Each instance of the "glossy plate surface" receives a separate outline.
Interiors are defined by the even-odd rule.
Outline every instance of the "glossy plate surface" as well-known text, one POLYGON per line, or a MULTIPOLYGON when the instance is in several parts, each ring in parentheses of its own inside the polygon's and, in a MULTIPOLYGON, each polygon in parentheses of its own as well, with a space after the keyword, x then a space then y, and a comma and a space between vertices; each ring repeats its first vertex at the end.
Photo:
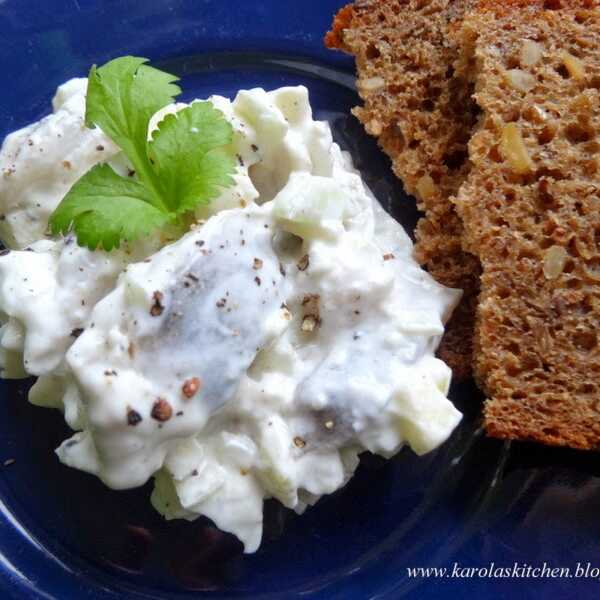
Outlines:
MULTIPOLYGON (((366 456, 351 484, 299 517, 270 502, 266 508, 265 540, 259 552, 246 556, 235 538, 220 533, 206 521, 165 523, 149 506, 149 488, 114 493, 93 478, 60 465, 52 450, 68 435, 60 414, 27 404, 28 384, 0 382, 3 413, 0 422, 0 598, 278 598, 341 599, 454 598, 477 594, 484 598, 598 598, 600 557, 600 462, 597 455, 487 440, 479 428, 480 397, 472 383, 454 387, 451 396, 466 417, 447 445, 420 459, 406 449, 390 462, 366 456), (408 567, 489 567, 492 561, 496 567, 569 567, 571 578, 408 577, 408 567), (577 564, 596 568, 595 577, 575 577, 577 564)), ((304 84, 309 88, 316 117, 331 121, 336 141, 351 152, 356 164, 383 205, 411 231, 417 217, 413 204, 390 173, 388 162, 348 112, 358 101, 353 85, 353 61, 324 49, 321 40, 342 0, 269 1, 143 0, 0 0, 0 137, 48 113, 55 86, 71 77, 84 75, 90 65, 123 54, 147 55, 158 65, 182 76, 186 99, 217 93, 232 96, 241 88, 304 84)))

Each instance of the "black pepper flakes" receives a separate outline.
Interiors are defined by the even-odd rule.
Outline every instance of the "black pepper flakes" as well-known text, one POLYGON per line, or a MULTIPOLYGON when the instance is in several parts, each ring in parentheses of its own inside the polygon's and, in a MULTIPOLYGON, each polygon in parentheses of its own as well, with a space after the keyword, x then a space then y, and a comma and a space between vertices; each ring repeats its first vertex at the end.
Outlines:
POLYGON ((200 378, 196 377, 191 378, 186 380, 182 386, 182 392, 184 396, 188 399, 192 398, 202 387, 202 382, 200 378))
POLYGON ((304 308, 305 314, 302 321, 301 330, 309 333, 314 331, 321 325, 320 310, 320 294, 305 294, 302 301, 302 307, 304 308))
POLYGON ((259 286, 261 286, 261 281, 260 277, 256 276, 254 279, 255 283, 259 286))
POLYGON ((163 313, 164 307, 162 301, 164 297, 163 293, 159 291, 155 291, 152 296, 153 300, 153 303, 150 310, 150 314, 154 317, 159 316, 163 313))
POLYGON ((216 302, 216 306, 219 308, 223 308, 225 306, 226 302, 226 298, 222 298, 216 302))
POLYGON ((162 398, 159 398, 153 405, 151 413, 151 417, 156 420, 160 422, 164 422, 170 419, 172 415, 173 411, 171 406, 169 402, 162 398))
POLYGON ((393 253, 387 253, 383 255, 383 260, 386 261, 394 259, 395 257, 393 253))
POLYGON ((204 246, 205 242, 204 240, 197 240, 195 243, 196 245, 200 247, 204 246))
POLYGON ((263 266, 263 262, 262 260, 258 258, 254 258, 253 263, 253 267, 251 267, 255 270, 260 270, 263 266))
POLYGON ((302 302, 302 306, 307 306, 311 309, 319 308, 318 307, 320 300, 320 294, 314 294, 310 293, 303 296, 302 302))
POLYGON ((143 420, 141 415, 138 412, 131 408, 127 408, 127 424, 130 426, 135 426, 137 425, 143 420))
POLYGON ((240 154, 236 154, 236 157, 240 166, 243 167, 244 167, 244 162, 240 154))
POLYGON ((313 315, 307 315, 303 317, 301 325, 301 329, 303 332, 310 333, 314 331, 318 328, 319 322, 317 318, 313 315))
POLYGON ((295 446, 299 448, 304 448, 306 445, 306 443, 304 439, 299 436, 295 436, 293 440, 295 446))
POLYGON ((306 254, 297 262, 297 267, 299 271, 304 271, 309 267, 310 261, 309 256, 310 255, 306 254))
POLYGON ((255 144, 251 144, 251 147, 254 152, 258 152, 259 149, 257 145, 255 144))
POLYGON ((71 337, 76 338, 77 338, 83 333, 84 329, 82 328, 75 328, 71 331, 70 335, 71 337))
POLYGON ((105 150, 103 149, 105 149, 103 145, 97 145, 96 148, 96 150, 100 152, 105 150))

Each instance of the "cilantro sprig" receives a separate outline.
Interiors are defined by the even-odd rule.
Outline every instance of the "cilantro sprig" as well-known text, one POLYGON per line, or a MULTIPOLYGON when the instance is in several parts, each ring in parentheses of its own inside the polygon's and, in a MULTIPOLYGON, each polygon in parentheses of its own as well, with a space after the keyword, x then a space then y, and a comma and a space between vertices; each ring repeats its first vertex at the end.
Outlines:
POLYGON ((99 127, 123 152, 135 170, 135 177, 122 177, 107 164, 96 165, 76 182, 52 214, 49 221, 51 232, 56 235, 74 230, 79 244, 94 250, 100 247, 107 251, 118 247, 123 240, 133 241, 167 225, 172 225, 184 232, 191 212, 200 204, 206 204, 219 195, 221 189, 232 185, 235 163, 230 146, 233 134, 232 127, 220 111, 209 102, 196 102, 174 114, 168 114, 160 123, 149 139, 148 130, 151 117, 181 93, 176 77, 147 65, 147 59, 128 56, 115 59, 100 67, 92 66, 88 78, 85 123, 88 128, 99 127))

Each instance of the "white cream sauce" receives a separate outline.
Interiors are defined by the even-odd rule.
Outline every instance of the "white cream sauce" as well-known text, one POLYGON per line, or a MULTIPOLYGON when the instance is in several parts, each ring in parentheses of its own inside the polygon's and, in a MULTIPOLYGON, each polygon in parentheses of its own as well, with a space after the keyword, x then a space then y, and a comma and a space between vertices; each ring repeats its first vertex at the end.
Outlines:
MULTIPOLYGON (((126 175, 127 164, 101 132, 83 128, 85 80, 75 80, 59 87, 53 115, 8 137, 0 153, 0 163, 11 171, 0 184, 0 234, 12 251, 0 258, 0 307, 5 323, 0 331, 0 366, 4 377, 40 376, 29 397, 33 403, 60 408, 76 433, 56 450, 63 463, 96 474, 109 486, 120 489, 138 486, 154 476, 153 505, 168 518, 194 519, 203 514, 242 540, 248 553, 257 550, 261 540, 263 499, 273 497, 297 512, 344 485, 357 466, 359 453, 368 450, 390 457, 406 444, 420 455, 444 442, 462 417, 446 397, 451 375, 447 365, 433 356, 447 320, 461 293, 440 286, 413 261, 411 242, 402 229, 374 200, 348 159, 332 141, 328 124, 314 121, 305 87, 242 91, 232 102, 216 95, 210 99, 231 121, 235 132, 232 150, 239 157, 235 185, 197 213, 198 225, 179 240, 167 244, 161 235, 111 253, 82 249, 71 239, 43 239, 48 216, 74 181, 97 161, 108 159, 126 175)), ((150 126, 185 105, 176 104, 160 112, 150 126)))

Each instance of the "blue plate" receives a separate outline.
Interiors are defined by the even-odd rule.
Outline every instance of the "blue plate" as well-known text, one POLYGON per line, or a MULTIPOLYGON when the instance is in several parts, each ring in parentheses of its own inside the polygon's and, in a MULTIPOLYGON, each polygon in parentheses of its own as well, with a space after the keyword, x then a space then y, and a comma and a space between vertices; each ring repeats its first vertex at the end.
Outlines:
MULTIPOLYGON (((1 598, 121 598, 283 598, 338 599, 457 598, 477 593, 489 598, 598 598, 600 572, 599 463, 597 455, 486 439, 479 426, 481 398, 472 383, 453 387, 452 397, 466 418, 443 448, 419 459, 406 449, 390 462, 366 455, 353 481, 299 518, 275 503, 267 503, 264 543, 256 555, 242 555, 240 542, 216 530, 208 521, 166 523, 148 504, 149 487, 120 493, 108 490, 96 479, 60 465, 52 451, 68 433, 59 413, 30 406, 25 399, 30 382, 0 383, 3 413, 0 423, 0 587, 1 598), (570 569, 570 577, 557 578, 555 568, 570 569)), ((317 118, 330 120, 336 140, 349 151, 379 199, 411 232, 418 214, 390 172, 389 163, 348 112, 359 101, 354 90, 351 59, 323 49, 322 38, 342 0, 267 1, 149 0, 0 0, 0 137, 46 114, 56 85, 71 77, 84 75, 90 65, 123 54, 147 55, 157 64, 182 76, 187 98, 217 93, 231 96, 240 88, 305 84, 309 89, 317 118)))

